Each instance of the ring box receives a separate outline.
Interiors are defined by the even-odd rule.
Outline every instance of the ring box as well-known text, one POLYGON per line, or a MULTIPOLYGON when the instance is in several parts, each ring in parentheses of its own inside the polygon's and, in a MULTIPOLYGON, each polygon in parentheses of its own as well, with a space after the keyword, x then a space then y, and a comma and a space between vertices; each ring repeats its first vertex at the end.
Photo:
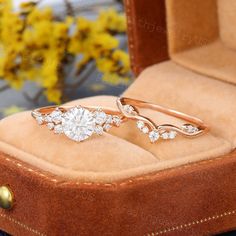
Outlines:
MULTIPOLYGON (((171 141, 161 141, 154 144, 149 143, 148 137, 140 132, 132 120, 100 137, 94 137, 82 143, 75 143, 63 136, 55 135, 45 127, 37 125, 28 111, 0 120, 0 186, 8 186, 14 195, 14 207, 9 210, 0 209, 0 228, 13 235, 137 235, 210 235, 236 229, 236 105, 236 79, 236 46, 235 42, 236 32, 234 25, 236 6, 235 1, 211 0, 165 0, 126 0, 125 4, 128 20, 129 46, 133 70, 138 76, 137 80, 124 92, 124 96, 150 101, 203 119, 211 128, 209 133, 194 139, 179 137, 171 141)), ((93 105, 115 107, 115 97, 99 96, 74 101, 69 104, 93 105)), ((161 123, 179 123, 176 119, 160 113, 144 110, 146 114, 161 123)))

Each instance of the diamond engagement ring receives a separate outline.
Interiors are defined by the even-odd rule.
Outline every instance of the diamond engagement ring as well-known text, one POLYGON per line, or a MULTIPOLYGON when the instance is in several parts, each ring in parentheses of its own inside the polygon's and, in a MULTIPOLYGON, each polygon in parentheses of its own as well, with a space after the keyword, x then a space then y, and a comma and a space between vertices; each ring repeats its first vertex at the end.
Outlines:
POLYGON ((154 143, 160 139, 168 140, 173 139, 179 134, 180 134, 186 137, 196 137, 208 131, 209 129, 205 123, 202 120, 174 110, 168 109, 158 105, 147 102, 129 98, 122 97, 117 99, 117 106, 121 112, 126 118, 136 120, 136 124, 138 129, 143 133, 148 135, 151 142, 154 143), (185 122, 181 126, 177 126, 172 124, 157 124, 151 119, 140 114, 138 108, 150 109, 156 111, 175 117, 185 122))
POLYGON ((101 135, 105 132, 109 131, 113 126, 118 127, 126 119, 120 112, 110 109, 94 107, 77 106, 73 107, 69 106, 50 106, 33 110, 31 114, 35 118, 39 125, 46 125, 50 131, 54 131, 55 134, 62 134, 66 135, 70 139, 79 142, 83 141, 87 139, 94 134, 101 135))

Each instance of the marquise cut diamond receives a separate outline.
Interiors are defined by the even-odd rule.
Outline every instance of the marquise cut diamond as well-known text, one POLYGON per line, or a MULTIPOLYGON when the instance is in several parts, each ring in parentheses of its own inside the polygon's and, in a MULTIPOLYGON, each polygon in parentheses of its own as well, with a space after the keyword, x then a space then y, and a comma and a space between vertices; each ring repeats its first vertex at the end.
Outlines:
POLYGON ((182 127, 183 130, 191 134, 198 132, 199 130, 196 126, 189 124, 184 124, 182 127))
POLYGON ((102 124, 106 122, 107 117, 106 113, 100 110, 98 111, 97 111, 94 113, 95 117, 96 124, 102 125, 102 124))
POLYGON ((44 119, 43 116, 40 116, 36 117, 36 120, 39 125, 42 125, 44 123, 44 119))
POLYGON ((111 115, 107 115, 106 122, 107 123, 111 124, 113 121, 113 116, 111 115))
POLYGON ((103 128, 106 132, 110 130, 112 126, 109 124, 105 124, 103 127, 103 128))
POLYGON ((57 124, 61 123, 62 119, 62 117, 63 113, 59 110, 54 110, 56 111, 53 111, 50 115, 52 122, 55 122, 53 123, 57 124))
POLYGON ((120 126, 122 121, 121 122, 121 118, 118 116, 113 116, 113 122, 116 126, 120 126))
POLYGON ((101 135, 104 133, 103 127, 98 125, 97 125, 94 130, 96 134, 101 135))
POLYGON ((133 112, 134 112, 134 107, 130 105, 126 105, 122 108, 124 108, 124 111, 130 114, 133 112))

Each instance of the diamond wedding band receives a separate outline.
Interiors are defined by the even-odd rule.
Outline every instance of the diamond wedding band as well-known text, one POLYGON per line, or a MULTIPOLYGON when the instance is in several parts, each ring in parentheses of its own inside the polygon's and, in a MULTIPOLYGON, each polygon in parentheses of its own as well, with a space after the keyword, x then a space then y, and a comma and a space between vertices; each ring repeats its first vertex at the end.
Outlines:
POLYGON ((54 106, 46 107, 33 110, 31 114, 35 118, 39 125, 46 125, 50 131, 54 131, 55 134, 62 134, 66 135, 70 139, 79 142, 83 141, 87 139, 94 134, 101 135, 105 132, 109 131, 113 126, 118 127, 125 120, 123 115, 121 113, 111 109, 107 109, 103 108, 78 106, 73 107, 65 106, 58 107, 54 106))
POLYGON ((117 99, 117 105, 122 114, 128 119, 136 120, 136 124, 138 129, 143 133, 148 135, 151 142, 154 143, 160 139, 168 140, 169 139, 174 139, 178 133, 186 137, 196 137, 208 131, 209 129, 203 121, 199 119, 180 112, 170 109, 151 103, 139 100, 123 97, 117 99), (184 122, 181 126, 177 126, 172 124, 158 124, 149 118, 144 116, 140 114, 139 108, 149 109, 163 113, 177 118, 184 121, 184 122))

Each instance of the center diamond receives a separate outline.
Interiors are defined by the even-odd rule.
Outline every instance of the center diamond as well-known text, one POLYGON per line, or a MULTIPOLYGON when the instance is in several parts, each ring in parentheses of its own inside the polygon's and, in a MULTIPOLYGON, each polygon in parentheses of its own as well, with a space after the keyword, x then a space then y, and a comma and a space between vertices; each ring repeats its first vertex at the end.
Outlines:
POLYGON ((64 129, 64 134, 71 139, 79 142, 84 140, 88 138, 94 133, 95 125, 95 120, 93 114, 88 110, 84 108, 80 107, 76 107, 69 110, 65 113, 62 121, 63 131, 64 129))

